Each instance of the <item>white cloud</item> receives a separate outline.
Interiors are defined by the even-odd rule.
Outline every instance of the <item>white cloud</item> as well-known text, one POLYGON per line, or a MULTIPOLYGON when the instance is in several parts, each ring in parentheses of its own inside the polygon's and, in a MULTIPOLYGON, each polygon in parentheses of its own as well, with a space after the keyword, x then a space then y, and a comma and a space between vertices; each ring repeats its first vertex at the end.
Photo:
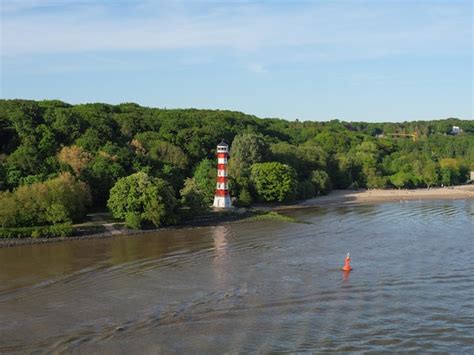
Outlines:
MULTIPOLYGON (((282 50, 286 59, 300 60, 306 58, 333 59, 347 56, 360 57, 382 57, 393 54, 416 53, 423 55, 432 53, 469 52, 472 39, 471 18, 458 7, 447 4, 432 7, 423 5, 397 6, 392 3, 384 4, 370 3, 366 6, 359 6, 349 3, 299 4, 294 6, 279 3, 276 7, 266 3, 229 3, 210 2, 199 3, 135 1, 101 2, 83 0, 73 3, 50 0, 6 1, 2 9, 2 56, 61 53, 216 48, 247 52, 282 50)), ((256 72, 265 70, 256 63, 247 68, 256 72)))
POLYGON ((33 11, 49 9, 67 9, 74 8, 79 6, 88 5, 92 5, 97 3, 97 1, 91 0, 74 0, 74 2, 70 1, 58 0, 2 0, 1 6, 1 10, 3 14, 9 15, 13 15, 27 11, 33 11))

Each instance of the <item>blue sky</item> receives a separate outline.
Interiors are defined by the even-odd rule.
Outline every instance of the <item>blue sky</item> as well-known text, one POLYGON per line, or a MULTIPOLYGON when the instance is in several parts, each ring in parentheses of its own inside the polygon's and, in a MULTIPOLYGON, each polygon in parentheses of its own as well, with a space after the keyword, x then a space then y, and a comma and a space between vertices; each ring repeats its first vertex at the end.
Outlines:
POLYGON ((102 102, 112 103, 133 102, 150 107, 231 109, 266 117, 307 120, 396 121, 453 117, 468 119, 473 117, 473 1, 382 0, 362 1, 234 1, 68 0, 1 0, 1 81, 0 94, 1 98, 58 99, 71 103, 102 102))

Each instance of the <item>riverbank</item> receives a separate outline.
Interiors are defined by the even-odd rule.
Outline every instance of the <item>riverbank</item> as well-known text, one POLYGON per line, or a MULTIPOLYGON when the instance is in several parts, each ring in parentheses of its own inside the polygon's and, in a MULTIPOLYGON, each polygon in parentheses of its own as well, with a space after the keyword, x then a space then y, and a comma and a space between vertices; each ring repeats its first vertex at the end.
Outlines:
POLYGON ((460 186, 448 187, 441 188, 419 189, 397 189, 385 190, 381 189, 361 190, 349 191, 351 190, 335 190, 327 195, 302 201, 298 203, 289 205, 283 205, 271 207, 271 209, 276 210, 323 206, 342 205, 351 205, 375 203, 424 200, 442 200, 465 199, 474 199, 474 185, 464 185, 460 186))
POLYGON ((259 216, 263 213, 257 209, 247 209, 242 208, 229 211, 225 211, 211 212, 205 215, 197 217, 191 220, 185 220, 176 225, 156 228, 142 229, 139 230, 126 228, 123 222, 117 222, 107 213, 102 212, 90 214, 87 217, 88 221, 83 223, 74 225, 74 230, 73 235, 66 237, 44 238, 0 238, 0 248, 14 247, 27 245, 55 243, 75 240, 108 238, 118 236, 129 236, 153 233, 161 231, 176 229, 187 229, 201 227, 218 225, 222 223, 231 222, 259 216))
POLYGON ((251 209, 236 209, 231 212, 216 212, 187 221, 175 226, 142 230, 134 230, 123 227, 123 223, 112 222, 104 213, 98 213, 88 216, 95 223, 76 225, 75 235, 63 238, 46 238, 0 239, 0 248, 34 244, 41 244, 82 239, 95 239, 151 233, 168 229, 190 228, 214 225, 227 222, 231 222, 261 216, 261 212, 279 211, 303 208, 348 205, 360 205, 374 203, 425 200, 474 199, 474 185, 465 185, 452 187, 408 190, 404 189, 396 190, 383 190, 379 189, 367 190, 333 190, 329 194, 287 205, 283 204, 264 204, 256 205, 251 209))

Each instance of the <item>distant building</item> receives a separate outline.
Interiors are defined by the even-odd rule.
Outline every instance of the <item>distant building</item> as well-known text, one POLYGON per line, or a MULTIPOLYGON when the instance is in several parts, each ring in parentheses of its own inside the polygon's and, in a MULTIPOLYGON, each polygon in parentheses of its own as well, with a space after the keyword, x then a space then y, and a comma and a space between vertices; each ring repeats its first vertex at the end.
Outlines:
POLYGON ((462 132, 462 129, 458 126, 452 126, 451 132, 450 133, 454 135, 456 135, 462 132))
POLYGON ((474 171, 471 171, 470 174, 470 180, 473 181, 474 181, 474 171))

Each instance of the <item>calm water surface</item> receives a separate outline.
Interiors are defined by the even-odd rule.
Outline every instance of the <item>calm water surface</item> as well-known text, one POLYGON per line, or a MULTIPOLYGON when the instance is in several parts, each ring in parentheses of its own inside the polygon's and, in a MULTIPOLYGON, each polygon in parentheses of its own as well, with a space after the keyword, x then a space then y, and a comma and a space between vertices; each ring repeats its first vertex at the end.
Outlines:
POLYGON ((210 227, 167 231, 139 236, 0 249, 0 352, 150 353, 165 352, 192 352, 355 351, 398 351, 468 353, 474 352, 474 200, 393 203, 364 206, 305 209, 288 213, 308 223, 264 222, 236 223, 210 227), (351 252, 354 271, 347 275, 340 271, 346 251, 351 252))

